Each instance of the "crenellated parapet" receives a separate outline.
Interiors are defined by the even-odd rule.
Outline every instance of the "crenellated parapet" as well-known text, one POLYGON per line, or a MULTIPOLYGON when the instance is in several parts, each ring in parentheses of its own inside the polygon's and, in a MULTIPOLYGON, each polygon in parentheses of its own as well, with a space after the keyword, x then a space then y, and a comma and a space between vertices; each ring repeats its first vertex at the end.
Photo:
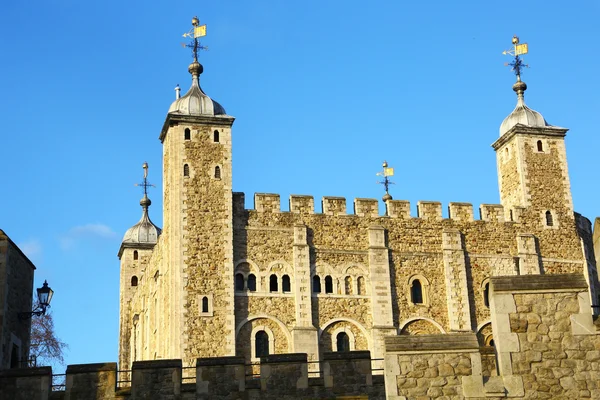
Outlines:
MULTIPOLYGON (((353 203, 353 213, 349 214, 347 210, 347 201, 345 197, 325 196, 321 198, 322 213, 315 212, 315 198, 310 195, 298 195, 294 194, 289 196, 289 212, 293 214, 308 215, 321 214, 331 216, 350 216, 375 218, 384 217, 407 220, 412 218, 430 221, 452 220, 457 222, 466 223, 476 221, 472 203, 452 202, 448 205, 448 218, 443 218, 442 203, 437 201, 426 201, 422 200, 417 202, 417 216, 411 215, 411 205, 409 201, 403 200, 388 200, 382 213, 379 207, 379 200, 371 198, 354 198, 353 203)), ((245 211, 254 211, 260 213, 279 213, 288 212, 281 209, 280 195, 269 193, 254 193, 254 210, 245 210, 244 205, 245 197, 244 193, 235 192, 233 196, 235 215, 240 215, 245 211)), ((521 206, 510 210, 510 218, 506 217, 507 210, 500 204, 481 204, 479 210, 479 220, 483 221, 500 223, 505 222, 516 222, 523 211, 521 206)))
POLYGON ((52 386, 52 369, 48 367, 5 370, 0 372, 0 400, 40 400, 61 399, 78 400, 101 399, 110 400, 141 399, 170 400, 174 399, 217 400, 249 398, 254 399, 310 398, 315 399, 330 399, 342 395, 373 399, 385 399, 383 374, 373 376, 371 355, 367 350, 340 353, 325 353, 322 362, 315 372, 309 372, 309 362, 305 353, 285 354, 275 354, 262 357, 257 375, 249 373, 253 366, 247 363, 243 357, 218 357, 197 359, 195 367, 186 367, 191 371, 184 378, 182 360, 159 360, 134 362, 131 371, 118 371, 116 363, 68 365, 64 386, 52 386))

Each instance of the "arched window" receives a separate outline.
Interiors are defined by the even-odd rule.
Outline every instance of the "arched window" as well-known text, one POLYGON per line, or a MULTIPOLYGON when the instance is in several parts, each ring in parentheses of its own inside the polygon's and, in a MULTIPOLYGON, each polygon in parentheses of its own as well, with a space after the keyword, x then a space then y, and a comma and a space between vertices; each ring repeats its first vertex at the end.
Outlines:
POLYGON ((189 166, 188 164, 184 164, 183 171, 183 173, 184 177, 189 177, 189 166))
POLYGON ((545 215, 546 221, 546 225, 549 226, 553 226, 553 217, 551 211, 546 211, 545 215))
POLYGON ((250 274, 249 276, 248 274, 247 286, 248 290, 253 292, 256 291, 256 277, 254 274, 250 274))
POLYGON ((337 347, 337 352, 346 352, 350 351, 350 342, 348 334, 344 332, 339 332, 336 337, 337 347))
POLYGON ((359 295, 364 295, 366 294, 366 290, 364 277, 360 276, 357 279, 357 291, 359 295))
POLYGON ((14 343, 13 342, 12 347, 10 363, 10 368, 18 368, 19 366, 19 346, 18 346, 14 343))
POLYGON ((255 339, 255 354, 257 358, 264 357, 269 355, 269 338, 268 333, 263 330, 259 330, 261 331, 256 332, 255 339))
POLYGON ((537 151, 542 152, 543 152, 543 144, 541 140, 538 140, 537 143, 537 151))
POLYGON ((219 131, 217 130, 215 130, 213 134, 213 140, 216 144, 217 143, 219 142, 219 131))
POLYGON ((325 293, 333 293, 333 281, 331 276, 326 276, 325 279, 325 293))
POLYGON ((186 140, 190 140, 191 138, 191 132, 189 128, 186 128, 184 132, 184 139, 186 140))
POLYGON ((235 290, 238 291, 243 291, 244 289, 244 278, 243 274, 239 273, 235 275, 235 290))
POLYGON ((290 278, 288 275, 284 275, 282 278, 282 291, 285 292, 290 292, 291 290, 291 285, 290 278))
POLYGON ((217 179, 221 179, 221 170, 219 166, 216 166, 215 169, 214 174, 214 178, 217 179))
POLYGON ((208 313, 209 311, 209 302, 208 297, 204 296, 202 299, 202 312, 204 313, 208 313))
POLYGON ((133 255, 133 260, 138 260, 138 251, 136 250, 134 250, 133 255))
POLYGON ((269 285, 270 289, 270 292, 278 292, 278 279, 276 275, 274 274, 273 273, 270 277, 270 281, 269 285))
POLYGON ((423 304, 423 295, 421 282, 417 279, 416 279, 412 281, 411 290, 411 299, 412 303, 417 304, 423 304))
POLYGON ((138 284, 138 280, 137 276, 132 276, 131 280, 131 284, 132 288, 133 286, 137 286, 138 284))
POLYGON ((351 295, 352 293, 352 279, 350 276, 346 276, 344 279, 345 293, 347 295, 351 295))
POLYGON ((485 283, 483 292, 484 300, 484 305, 489 308, 489 282, 488 282, 486 283, 485 283))
POLYGON ((313 286, 313 293, 321 293, 321 284, 320 277, 316 275, 314 275, 312 280, 313 286))

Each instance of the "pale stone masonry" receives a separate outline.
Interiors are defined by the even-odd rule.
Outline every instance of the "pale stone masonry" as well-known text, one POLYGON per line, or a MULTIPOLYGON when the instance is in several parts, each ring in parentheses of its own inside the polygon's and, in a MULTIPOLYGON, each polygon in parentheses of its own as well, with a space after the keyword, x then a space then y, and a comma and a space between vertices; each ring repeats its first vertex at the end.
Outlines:
POLYGON ((0 229, 0 369, 26 366, 29 355, 31 319, 19 319, 19 313, 32 311, 33 285, 35 266, 4 231, 0 229))
POLYGON ((501 204, 482 204, 477 212, 470 203, 449 203, 448 218, 444 218, 440 201, 418 201, 417 216, 411 216, 409 202, 389 199, 381 210, 377 199, 354 199, 354 213, 348 215, 346 198, 322 197, 320 213, 312 195, 291 195, 288 211, 282 211, 280 195, 271 193, 255 193, 253 209, 245 209, 245 194, 232 192, 232 151, 234 118, 199 88, 201 65, 196 62, 189 66, 193 79, 191 90, 172 104, 159 137, 163 145, 163 231, 155 242, 124 243, 119 253, 121 262, 120 368, 127 369, 137 360, 182 359, 184 367, 192 367, 198 357, 238 356, 251 363, 268 354, 305 353, 309 361, 322 361, 325 353, 339 350, 370 351, 374 359, 384 358, 386 338, 401 335, 472 333, 479 344, 492 344, 497 333, 491 331, 490 282, 494 277, 578 273, 586 278, 588 302, 596 304, 598 283, 590 221, 573 211, 565 146, 566 129, 546 125, 527 125, 518 121, 517 108, 503 125, 500 138, 492 145, 496 153, 501 204))

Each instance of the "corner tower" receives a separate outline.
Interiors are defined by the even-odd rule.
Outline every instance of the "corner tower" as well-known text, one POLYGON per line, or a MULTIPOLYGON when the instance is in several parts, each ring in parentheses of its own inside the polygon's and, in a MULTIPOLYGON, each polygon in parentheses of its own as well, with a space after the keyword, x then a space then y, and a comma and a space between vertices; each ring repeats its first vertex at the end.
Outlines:
POLYGON ((523 207, 528 209, 532 224, 540 223, 550 226, 557 226, 560 222, 573 221, 574 217, 564 138, 568 129, 549 125, 542 115, 525 104, 524 96, 527 86, 521 79, 521 69, 524 65, 518 55, 527 52, 526 44, 520 44, 516 35, 513 39, 514 50, 509 53, 515 55, 515 59, 511 64, 518 80, 512 87, 517 95, 517 105, 510 115, 505 118, 500 127, 500 138, 492 145, 496 153, 501 204, 509 211, 509 220, 518 220, 523 207))
POLYGON ((191 87, 185 95, 177 98, 170 107, 160 135, 163 146, 164 247, 163 262, 169 282, 169 344, 165 356, 172 358, 183 358, 186 363, 200 357, 235 355, 235 323, 234 312, 232 207, 231 130, 234 118, 227 115, 223 107, 204 93, 200 86, 199 78, 204 69, 197 58, 199 29, 198 20, 193 18, 193 40, 190 46, 194 51, 194 59, 188 69, 192 77, 191 87))
POLYGON ((149 209, 151 202, 147 195, 147 187, 152 185, 147 182, 148 168, 148 163, 143 163, 144 179, 140 185, 144 187, 144 195, 140 202, 142 209, 142 216, 140 221, 126 231, 118 253, 120 264, 120 325, 119 348, 119 365, 123 368, 130 368, 132 362, 141 359, 142 355, 139 347, 139 341, 135 339, 135 331, 138 327, 134 326, 139 318, 139 309, 134 308, 134 298, 139 288, 138 284, 142 283, 143 275, 149 265, 153 251, 161 234, 161 229, 152 223, 149 216, 149 209))

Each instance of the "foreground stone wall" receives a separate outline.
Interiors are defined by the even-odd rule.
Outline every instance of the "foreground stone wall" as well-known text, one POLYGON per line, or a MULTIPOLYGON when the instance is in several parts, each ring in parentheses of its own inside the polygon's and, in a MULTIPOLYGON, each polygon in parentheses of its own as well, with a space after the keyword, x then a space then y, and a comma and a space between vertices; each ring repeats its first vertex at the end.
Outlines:
POLYGON ((26 312, 32 310, 32 299, 33 283, 35 266, 6 234, 0 229, 0 368, 10 368, 11 364, 18 365, 27 360, 29 353, 31 319, 21 320, 18 316, 20 312, 26 312))
POLYGON ((539 275, 508 277, 494 277, 490 279, 492 327, 496 353, 490 353, 491 346, 482 348, 475 334, 458 334, 386 337, 385 376, 387 398, 397 400, 417 398, 429 399, 443 397, 450 399, 483 398, 493 399, 514 398, 549 399, 600 398, 600 337, 593 322, 586 281, 582 274, 539 275))
POLYGON ((165 360, 134 362, 130 382, 125 386, 117 388, 118 375, 122 379, 122 374, 117 372, 117 363, 72 365, 67 368, 65 390, 51 391, 52 372, 50 367, 0 371, 0 400, 47 400, 51 399, 82 400, 150 399, 154 400, 247 399, 330 399, 338 397, 361 399, 385 399, 383 375, 372 376, 370 352, 326 353, 323 358, 321 375, 308 372, 307 354, 286 354, 263 357, 257 376, 248 374, 249 367, 243 357, 223 357, 198 359, 195 368, 195 382, 182 378, 182 360, 165 360))

